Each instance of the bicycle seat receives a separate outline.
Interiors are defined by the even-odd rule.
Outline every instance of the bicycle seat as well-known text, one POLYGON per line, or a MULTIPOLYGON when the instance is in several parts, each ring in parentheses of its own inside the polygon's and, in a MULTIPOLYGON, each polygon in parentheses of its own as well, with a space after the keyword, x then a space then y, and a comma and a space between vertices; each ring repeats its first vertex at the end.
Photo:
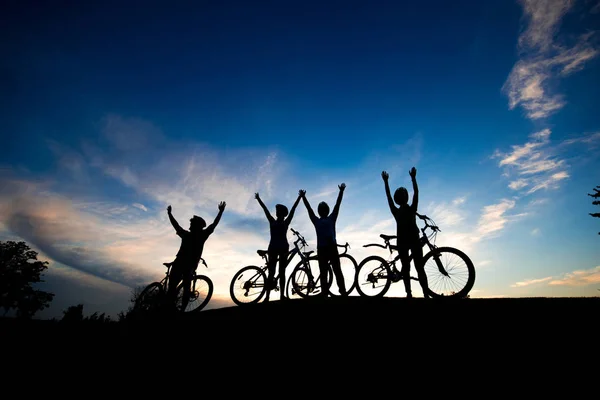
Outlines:
POLYGON ((388 241, 392 239, 395 239, 396 237, 395 235, 391 236, 391 235, 380 234, 380 237, 385 240, 388 241))
POLYGON ((265 257, 268 253, 268 251, 266 250, 257 250, 258 255, 262 257, 265 257))
POLYGON ((304 256, 308 257, 315 251, 306 251, 308 252, 303 252, 304 256))
POLYGON ((173 262, 169 262, 167 263, 163 263, 164 266, 168 267, 172 266, 173 262))

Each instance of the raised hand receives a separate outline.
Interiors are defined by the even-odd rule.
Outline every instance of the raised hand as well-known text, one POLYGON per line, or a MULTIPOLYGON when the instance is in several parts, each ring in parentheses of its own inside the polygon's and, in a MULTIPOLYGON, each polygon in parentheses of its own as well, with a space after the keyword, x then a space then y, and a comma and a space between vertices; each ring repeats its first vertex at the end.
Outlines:
POLYGON ((259 197, 259 193, 257 193, 259 192, 255 193, 255 199, 257 199, 258 201, 259 197))
POLYGON ((223 200, 221 203, 220 201, 218 208, 220 211, 224 211, 226 204, 223 200))
POLYGON ((307 190, 302 190, 301 188, 298 193, 300 197, 305 197, 306 191, 307 190))
POLYGON ((343 183, 339 185, 338 184, 338 188, 342 191, 344 191, 345 187, 346 189, 346 185, 347 184, 343 183))
POLYGON ((167 208, 167 212, 170 213, 171 213, 172 209, 171 205, 170 204, 167 208))
POLYGON ((381 175, 383 180, 386 181, 388 181, 389 177, 389 175, 386 171, 382 171, 381 175))
POLYGON ((417 172, 415 167, 411 167, 413 168, 409 171, 409 175, 414 179, 416 176, 416 172, 417 172))

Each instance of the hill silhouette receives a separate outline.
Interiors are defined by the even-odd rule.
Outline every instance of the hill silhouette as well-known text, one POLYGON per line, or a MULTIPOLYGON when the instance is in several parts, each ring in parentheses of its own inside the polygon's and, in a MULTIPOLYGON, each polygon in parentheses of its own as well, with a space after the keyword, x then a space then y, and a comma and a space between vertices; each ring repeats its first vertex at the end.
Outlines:
MULTIPOLYGON (((497 383, 502 374, 510 373, 513 387, 533 371, 552 370, 565 380, 565 373, 586 372, 584 366, 597 360, 598 312, 600 308, 600 298, 526 298, 468 299, 444 301, 422 299, 350 297, 346 298, 302 299, 205 310, 197 314, 123 322, 34 320, 22 321, 5 318, 0 321, 4 350, 5 380, 21 378, 21 372, 36 364, 52 365, 44 374, 45 379, 60 378, 69 370, 70 382, 113 385, 135 391, 147 391, 157 383, 153 379, 183 379, 205 390, 243 390, 250 387, 283 387, 328 385, 321 390, 339 392, 331 380, 337 377, 347 395, 353 395, 356 389, 368 396, 369 378, 383 379, 381 390, 395 392, 397 384, 412 386, 433 380, 438 388, 452 376, 458 378, 465 390, 485 381, 497 383)), ((53 385, 60 392, 62 386, 53 385)))
POLYGON ((502 335, 518 332, 521 337, 532 336, 563 338, 583 334, 597 333, 598 313, 600 309, 600 297, 554 298, 508 298, 444 300, 393 298, 335 297, 324 299, 311 298, 272 302, 205 310, 195 313, 172 316, 156 316, 132 321, 90 322, 67 322, 55 320, 17 320, 4 317, 1 322, 5 341, 25 341, 34 336, 42 336, 48 341, 61 341, 72 347, 92 347, 100 338, 103 343, 130 344, 134 346, 145 341, 161 340, 167 337, 187 336, 196 337, 207 343, 224 343, 230 338, 240 334, 247 338, 269 336, 276 341, 279 333, 286 342, 324 331, 332 335, 374 335, 384 332, 400 339, 404 336, 414 338, 441 335, 458 338, 465 333, 469 337, 483 335, 488 338, 511 339, 502 335), (420 331, 417 337, 413 330, 420 331))

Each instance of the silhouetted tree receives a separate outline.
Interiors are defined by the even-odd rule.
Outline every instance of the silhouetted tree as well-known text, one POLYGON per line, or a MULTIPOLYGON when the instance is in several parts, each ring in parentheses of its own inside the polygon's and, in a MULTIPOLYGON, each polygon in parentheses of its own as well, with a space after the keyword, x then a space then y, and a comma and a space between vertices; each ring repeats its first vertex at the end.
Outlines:
POLYGON ((107 316, 103 313, 99 315, 96 311, 91 315, 87 317, 84 317, 83 312, 84 304, 79 304, 77 305, 68 307, 67 310, 63 311, 63 317, 61 322, 82 322, 105 323, 112 322, 110 316, 107 316))
MULTIPOLYGON (((596 199, 600 198, 600 186, 596 186, 596 188, 592 189, 596 192, 593 194, 588 193, 588 195, 595 199, 596 199)), ((589 214, 593 217, 600 218, 600 213, 591 213, 589 214)), ((591 203, 594 205, 600 205, 600 200, 595 200, 591 203)), ((600 232, 597 233, 600 235, 600 232)))
POLYGON ((118 321, 124 321, 133 318, 135 313, 135 305, 139 296, 145 288, 145 286, 138 286, 131 290, 130 300, 130 304, 127 310, 118 313, 118 321))
POLYGON ((63 311, 63 317, 61 321, 68 322, 78 322, 83 321, 83 304, 79 304, 77 305, 68 307, 67 310, 63 311))
POLYGON ((34 289, 31 285, 42 281, 41 276, 42 272, 47 269, 48 262, 36 260, 38 253, 34 251, 24 242, 7 241, 0 243, 0 306, 5 309, 5 314, 12 309, 16 310, 17 317, 30 318, 37 312, 48 307, 54 296, 52 293, 34 289))

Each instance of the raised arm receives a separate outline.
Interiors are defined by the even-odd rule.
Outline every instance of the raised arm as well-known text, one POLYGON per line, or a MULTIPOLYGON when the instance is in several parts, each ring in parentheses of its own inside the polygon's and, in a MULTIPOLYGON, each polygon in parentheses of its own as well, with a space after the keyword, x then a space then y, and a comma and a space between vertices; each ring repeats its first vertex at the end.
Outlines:
POLYGON ((346 186, 344 182, 338 186, 339 188, 339 193, 331 215, 333 220, 336 220, 339 213, 339 210, 341 203, 344 191, 346 186))
POLYGON ((389 207, 391 212, 394 213, 396 210, 390 190, 388 181, 389 179, 389 175, 386 171, 382 171, 381 175, 384 182, 386 195, 389 207))
POLYGON ((259 195, 259 193, 255 193, 255 197, 259 204, 262 208, 266 216, 269 221, 273 221, 274 219, 263 202, 259 195))
POLYGON ((285 221, 287 225, 288 224, 292 221, 295 211, 295 210, 297 207, 301 198, 301 196, 299 195, 296 200, 291 209, 285 221))
POLYGON ((177 234, 180 234, 185 231, 184 230, 178 223, 172 214, 172 208, 170 204, 167 208, 167 211, 169 219, 177 234))
POLYGON ((304 190, 300 190, 299 192, 299 196, 301 197, 309 215, 309 217, 313 223, 317 220, 317 218, 308 201, 306 198, 306 191, 304 190))
POLYGON ((218 207, 219 211, 213 223, 206 228, 210 233, 212 233, 218 224, 221 218, 225 208, 226 204, 223 200, 219 205, 218 207))
POLYGON ((413 200, 411 206, 415 211, 418 209, 418 199, 419 201, 418 194, 418 186, 416 180, 416 169, 414 166, 409 172, 412 181, 413 187, 413 200))

